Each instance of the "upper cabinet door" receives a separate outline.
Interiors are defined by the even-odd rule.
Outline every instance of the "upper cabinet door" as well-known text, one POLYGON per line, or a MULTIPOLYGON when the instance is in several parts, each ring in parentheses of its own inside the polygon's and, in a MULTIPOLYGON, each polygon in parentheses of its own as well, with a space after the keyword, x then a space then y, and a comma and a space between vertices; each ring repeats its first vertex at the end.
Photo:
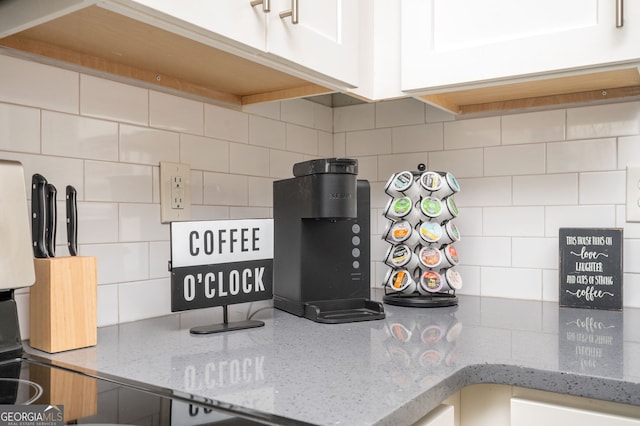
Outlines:
POLYGON ((640 56, 640 1, 624 0, 624 24, 620 27, 616 25, 617 0, 402 0, 402 90, 426 88, 445 88, 452 85, 506 79, 519 76, 532 76, 557 71, 565 71, 637 60, 640 56))
POLYGON ((358 78, 358 51, 359 1, 355 0, 271 0, 271 11, 269 15, 267 42, 267 52, 306 68, 334 78, 353 86, 357 86, 358 78), (280 18, 280 12, 291 10, 293 3, 297 3, 299 16, 298 23, 293 23, 291 17, 280 18))
POLYGON ((206 29, 205 37, 212 37, 222 36, 229 41, 236 41, 244 45, 264 51, 266 47, 266 15, 262 5, 251 6, 250 0, 217 0, 213 1, 193 0, 135 0, 135 2, 152 9, 146 13, 156 11, 168 16, 178 19, 189 25, 191 30, 206 29))

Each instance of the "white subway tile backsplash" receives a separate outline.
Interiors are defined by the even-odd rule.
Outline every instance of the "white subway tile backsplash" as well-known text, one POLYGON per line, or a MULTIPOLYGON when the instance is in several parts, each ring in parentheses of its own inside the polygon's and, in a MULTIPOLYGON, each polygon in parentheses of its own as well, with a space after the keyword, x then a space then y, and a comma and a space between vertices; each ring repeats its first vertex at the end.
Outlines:
POLYGON ((542 275, 540 269, 500 268, 493 268, 483 267, 481 270, 481 296, 494 297, 541 300, 542 295, 542 275))
POLYGON ((281 149, 285 149, 286 143, 286 124, 276 120, 252 115, 249 118, 249 144, 268 148, 281 149))
POLYGON ((282 102, 266 102, 264 103, 259 103, 247 105, 242 107, 243 111, 251 114, 259 116, 276 120, 281 120, 281 106, 282 102))
POLYGON ((281 115, 280 119, 284 122, 310 128, 314 128, 315 114, 315 106, 317 103, 303 99, 292 99, 292 100, 281 101, 281 115))
POLYGON ((391 154, 392 150, 391 129, 387 128, 385 129, 367 130, 348 132, 346 134, 346 156, 380 155, 391 154))
POLYGON ((0 67, 2 74, 0 81, 0 101, 22 105, 38 107, 51 110, 77 114, 79 110, 79 73, 51 66, 3 55, 0 55, 0 67))
POLYGON ((130 163, 146 164, 156 166, 162 161, 180 162, 180 137, 178 133, 174 132, 153 129, 125 124, 121 124, 119 129, 120 141, 120 161, 130 163))
POLYGON ((402 154, 382 155, 378 156, 378 180, 386 182, 391 175, 397 172, 404 171, 418 171, 418 164, 427 164, 427 157, 426 153, 420 153, 418 154, 402 154))
POLYGON ((305 161, 303 154, 277 150, 270 150, 268 158, 269 168, 269 176, 281 179, 289 178, 293 177, 293 164, 300 162, 305 161))
MULTIPOLYGON (((450 171, 459 179, 463 191, 454 196, 461 213, 455 220, 462 234, 458 247, 464 286, 458 293, 558 301, 557 238, 559 226, 624 227, 625 306, 640 306, 640 291, 635 290, 640 271, 633 260, 640 252, 640 223, 625 222, 625 166, 640 165, 640 101, 633 102, 470 118, 462 118, 412 99, 404 99, 334 108, 301 99, 260 104, 232 109, 0 55, 0 157, 23 162, 27 195, 32 173, 41 173, 61 190, 69 183, 79 189, 80 253, 98 257, 99 281, 98 322, 102 326, 169 313, 170 291, 168 225, 159 224, 159 161, 175 161, 191 164, 192 220, 272 217, 272 180, 292 177, 293 163, 321 157, 353 157, 359 160, 359 178, 369 180, 371 186, 372 286, 381 286, 387 267, 381 261, 388 246, 380 237, 388 221, 381 214, 389 198, 382 189, 392 172, 415 169, 421 161, 431 170, 450 171), (142 305, 131 301, 142 293, 158 298, 142 305)), ((57 255, 67 255, 63 231, 58 236, 57 255)), ((28 311, 28 292, 20 292, 22 311, 28 311)), ((59 226, 64 229, 64 215, 60 215, 59 226)), ((59 200, 57 208, 64 210, 64 200, 59 200)))
POLYGON ((483 176, 484 172, 483 157, 484 159, 484 152, 482 148, 470 149, 444 151, 439 151, 429 152, 428 161, 427 165, 429 170, 446 171, 452 173, 458 179, 462 178, 479 177, 483 176))
POLYGON ((443 128, 442 123, 437 123, 433 124, 424 124, 394 127, 392 130, 392 151, 395 153, 421 152, 428 151, 439 151, 443 149, 443 128))
POLYGON ((115 325, 119 323, 118 308, 118 284, 114 284, 110 285, 99 285, 97 291, 97 327, 103 327, 111 325, 115 325))
POLYGON ((377 128, 400 126, 415 124, 421 124, 425 122, 425 104, 412 98, 407 98, 394 101, 383 101, 375 104, 375 123, 377 128))
POLYGON ((375 128, 375 104, 363 104, 361 105, 356 105, 333 108, 333 129, 334 133, 359 130, 371 129, 375 128))
POLYGON ((608 170, 615 170, 617 166, 617 148, 615 139, 611 138, 607 139, 599 139, 551 143, 547 144, 547 172, 551 173, 574 172, 587 170, 591 171, 608 170))
POLYGON ((626 171, 614 171, 612 172, 601 172, 579 173, 579 204, 624 204, 626 200, 626 171))
POLYGON ((483 212, 484 223, 483 230, 483 235, 488 236, 501 236, 524 237, 544 236, 544 207, 540 206, 534 207, 484 207, 483 212))
POLYGON ((334 157, 333 150, 333 136, 331 133, 324 131, 318 131, 318 155, 323 158, 334 157))
POLYGON ((228 109, 213 105, 204 104, 204 135, 209 137, 236 142, 248 143, 249 137, 249 115, 244 112, 228 109))
POLYGON ((229 142, 217 139, 185 134, 180 134, 180 162, 190 164, 191 169, 221 172, 229 172, 229 142))
POLYGON ((567 112, 567 139, 576 139, 599 138, 615 136, 619 136, 636 135, 640 133, 640 102, 626 102, 569 109, 567 112))
POLYGON ((311 155, 317 155, 319 150, 318 147, 318 131, 311 128, 301 126, 293 124, 286 124, 286 147, 287 151, 298 152, 311 155))
POLYGON ((269 156, 269 149, 261 147, 242 144, 230 143, 229 166, 229 173, 243 174, 268 177, 270 173, 270 165, 268 160, 269 156))
POLYGON ((191 201, 193 205, 203 204, 203 185, 204 187, 203 178, 203 171, 191 170, 190 182, 191 188, 191 201))
POLYGON ((486 177, 488 178, 462 179, 458 179, 461 188, 460 192, 455 195, 455 201, 458 207, 503 206, 511 205, 512 201, 512 186, 510 177, 486 177))
POLYGON ((85 161, 85 200, 90 201, 125 202, 152 202, 152 191, 153 187, 152 178, 152 167, 132 164, 89 161, 85 161))
POLYGON ((31 153, 36 153, 40 152, 40 109, 0 103, 0 151, 4 150, 31 153))
MULTIPOLYGON (((78 244, 114 243, 118 241, 119 230, 118 204, 114 203, 78 202, 78 244)), ((65 232, 58 232, 58 234, 65 234, 63 238, 67 238, 65 232)), ((58 229, 66 229, 59 226, 58 229)))
POLYGON ((640 307, 640 274, 623 274, 623 305, 626 307, 633 307, 637 308, 640 307))
POLYGON ((618 138, 618 145, 617 168, 620 169, 630 166, 640 166, 640 135, 624 137, 618 138))
MULTIPOLYGON (((479 236, 483 235, 483 214, 484 209, 481 207, 464 207, 459 209, 460 211, 458 216, 454 220, 454 222, 460 231, 462 238, 469 236, 479 236)), ((457 199, 457 197, 453 199, 457 199)))
POLYGON ((97 259, 98 285, 105 284, 144 280, 149 278, 149 242, 133 242, 131 243, 103 244, 92 244, 82 245, 80 248, 82 256, 95 256, 97 259))
POLYGON ((556 110, 507 115, 502 117, 502 144, 521 144, 543 142, 561 141, 565 139, 565 131, 566 111, 562 109, 556 110))
POLYGON ((151 127, 198 135, 204 135, 204 104, 199 102, 169 94, 153 91, 149 91, 149 123, 151 127))
POLYGON ((80 114, 97 118, 134 124, 149 125, 149 90, 97 77, 81 74, 80 79, 80 114))
POLYGON ((527 145, 491 147, 484 148, 484 176, 526 175, 529 174, 544 174, 545 170, 545 148, 544 144, 531 144, 527 145))
POLYGON ((154 241, 149 243, 149 279, 166 278, 170 277, 168 262, 169 262, 171 255, 170 241, 154 241))
POLYGON ((545 228, 545 236, 558 237, 558 229, 561 227, 595 227, 599 228, 608 227, 614 227, 616 222, 616 211, 615 206, 608 205, 604 206, 549 206, 545 208, 546 221, 545 228))
POLYGON ((317 103, 313 103, 314 107, 314 120, 313 127, 316 129, 331 133, 333 130, 333 109, 330 107, 322 105, 317 103))
POLYGON ((54 112, 42 111, 42 154, 110 161, 118 161, 118 123, 54 112))
MULTIPOLYGON (((77 159, 58 157, 49 157, 40 155, 16 153, 12 152, 3 152, 0 154, 3 159, 17 161, 21 162, 24 170, 25 182, 25 188, 31 188, 31 178, 33 174, 38 173, 42 175, 59 190, 66 187, 66 185, 73 185, 78 192, 79 199, 82 199, 85 190, 83 174, 83 160, 77 159)), ((27 198, 31 198, 30 189, 27 193, 27 198)))
POLYGON ((273 179, 268 178, 248 177, 248 205, 256 207, 273 207, 273 179))
POLYGON ((500 117, 490 117, 486 118, 469 119, 446 122, 444 124, 444 145, 445 149, 454 149, 473 148, 500 145, 501 138, 500 127, 500 117))
POLYGON ((566 205, 577 204, 578 200, 578 174, 558 174, 550 175, 513 176, 513 205, 543 206, 548 205, 566 205))
POLYGON ((333 155, 339 157, 346 157, 346 133, 338 133, 333 135, 333 155))
POLYGON ((118 297, 119 317, 121 322, 127 322, 170 314, 171 312, 171 293, 170 278, 126 283, 119 285, 118 297))
POLYGON ((169 240, 169 225, 160 223, 160 204, 131 204, 121 203, 119 209, 119 242, 132 241, 164 241, 169 240))
POLYGON ((248 206, 248 180, 247 176, 204 172, 204 203, 214 205, 239 206, 248 206))
POLYGON ((486 237, 468 236, 455 243, 460 257, 460 264, 466 266, 470 265, 481 266, 490 266, 511 267, 511 239, 508 237, 486 237))
POLYGON ((557 269, 559 260, 559 243, 557 238, 550 237, 548 238, 537 237, 531 238, 512 238, 512 266, 518 268, 528 268, 557 269))

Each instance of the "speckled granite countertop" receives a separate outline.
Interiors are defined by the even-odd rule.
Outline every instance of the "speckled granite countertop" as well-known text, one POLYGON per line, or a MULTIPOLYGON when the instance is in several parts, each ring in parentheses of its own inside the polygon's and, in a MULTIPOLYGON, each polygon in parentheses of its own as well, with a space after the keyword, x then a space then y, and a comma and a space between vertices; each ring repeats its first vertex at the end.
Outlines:
POLYGON ((271 308, 270 301, 230 307, 229 320, 258 319, 265 321, 264 327, 204 336, 190 335, 189 327, 222 321, 222 308, 194 311, 98 329, 98 346, 51 355, 26 347, 27 352, 50 358, 56 363, 129 379, 309 423, 330 425, 411 424, 459 389, 475 383, 499 383, 626 403, 640 406, 640 309, 626 309, 622 312, 561 308, 555 303, 461 296, 458 307, 426 309, 385 305, 386 320, 341 324, 319 324, 271 308))

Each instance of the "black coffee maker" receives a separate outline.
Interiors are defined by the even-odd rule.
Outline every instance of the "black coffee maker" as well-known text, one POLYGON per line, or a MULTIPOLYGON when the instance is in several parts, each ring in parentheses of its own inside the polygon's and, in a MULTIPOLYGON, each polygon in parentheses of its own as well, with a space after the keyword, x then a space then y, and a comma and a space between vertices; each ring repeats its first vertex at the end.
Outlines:
POLYGON ((381 319, 385 317, 383 304, 370 300, 370 188, 367 180, 357 180, 357 160, 345 158, 327 158, 298 163, 293 166, 293 178, 273 182, 274 250, 274 307, 322 323, 340 323, 381 319))

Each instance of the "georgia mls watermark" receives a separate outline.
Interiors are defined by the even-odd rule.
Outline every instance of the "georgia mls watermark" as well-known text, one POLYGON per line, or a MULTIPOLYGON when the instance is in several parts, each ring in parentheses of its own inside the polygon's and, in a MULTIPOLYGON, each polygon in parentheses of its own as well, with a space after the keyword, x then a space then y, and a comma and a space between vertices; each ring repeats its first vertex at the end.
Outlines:
POLYGON ((60 426, 64 425, 64 405, 0 405, 0 426, 60 426))

